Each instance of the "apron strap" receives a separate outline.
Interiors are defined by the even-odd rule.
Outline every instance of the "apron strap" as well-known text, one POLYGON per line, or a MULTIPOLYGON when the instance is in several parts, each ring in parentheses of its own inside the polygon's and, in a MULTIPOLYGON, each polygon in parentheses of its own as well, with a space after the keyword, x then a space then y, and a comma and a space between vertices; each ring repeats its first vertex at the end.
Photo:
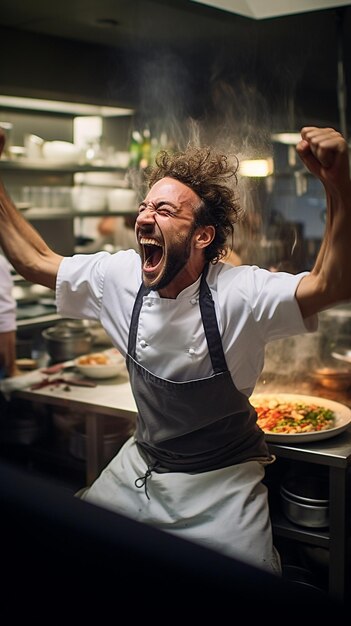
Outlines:
POLYGON ((128 351, 129 355, 135 359, 136 338, 137 334, 139 316, 140 312, 143 302, 143 297, 149 293, 151 289, 147 287, 142 283, 139 289, 137 296, 135 300, 133 309, 132 314, 128 342, 128 351))
POLYGON ((219 332, 217 319, 215 311, 215 307, 211 292, 206 281, 209 265, 206 264, 201 278, 200 289, 200 295, 199 302, 203 325, 211 359, 213 369, 215 374, 226 371, 229 371, 227 365, 223 349, 221 337, 219 332))
MULTIPOLYGON (((211 292, 206 281, 209 265, 206 264, 203 271, 200 284, 199 305, 210 356, 214 373, 217 374, 228 370, 218 326, 214 303, 211 292)), ((143 297, 148 294, 151 290, 142 283, 139 289, 133 308, 130 328, 128 342, 128 352, 131 357, 135 359, 136 340, 137 334, 139 316, 143 301, 143 297)))

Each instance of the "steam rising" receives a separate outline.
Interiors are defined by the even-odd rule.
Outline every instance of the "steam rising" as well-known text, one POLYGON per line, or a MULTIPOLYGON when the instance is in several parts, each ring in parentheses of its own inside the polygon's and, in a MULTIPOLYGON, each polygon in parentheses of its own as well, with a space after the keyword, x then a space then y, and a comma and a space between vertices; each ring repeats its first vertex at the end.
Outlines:
MULTIPOLYGON (((186 66, 180 56, 167 51, 164 55, 145 58, 140 74, 139 101, 141 105, 134 125, 141 130, 148 126, 152 137, 167 137, 166 149, 182 150, 189 144, 197 146, 209 146, 230 156, 235 155, 239 160, 248 159, 273 158, 273 147, 271 138, 276 122, 272 113, 272 105, 258 83, 244 78, 242 72, 235 80, 223 71, 219 57, 214 61, 206 84, 198 84, 190 67, 186 66)), ((239 176, 237 191, 242 209, 240 219, 235 228, 234 248, 242 263, 255 264, 272 269, 284 269, 295 272, 307 268, 294 266, 295 258, 299 254, 300 232, 273 209, 272 192, 273 179, 250 179, 239 176)), ((285 72, 291 89, 287 103, 287 117, 292 124, 293 113, 291 90, 295 88, 290 72, 285 72)), ((131 182, 134 187, 140 187, 142 179, 136 174, 131 182)))

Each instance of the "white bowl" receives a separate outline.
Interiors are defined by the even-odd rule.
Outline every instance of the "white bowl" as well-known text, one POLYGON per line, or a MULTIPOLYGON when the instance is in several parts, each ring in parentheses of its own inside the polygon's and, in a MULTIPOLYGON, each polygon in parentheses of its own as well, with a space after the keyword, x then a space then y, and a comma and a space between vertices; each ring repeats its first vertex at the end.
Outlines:
POLYGON ((127 168, 129 164, 130 158, 130 153, 127 151, 118 151, 114 153, 113 158, 113 163, 116 167, 127 168))
POLYGON ((101 352, 97 353, 82 356, 75 359, 75 365, 81 374, 90 378, 101 379, 113 378, 119 375, 125 371, 125 362, 123 356, 119 354, 115 356, 110 356, 105 353, 101 352))
POLYGON ((114 212, 137 212, 138 209, 137 204, 137 196, 135 190, 131 189, 123 188, 118 188, 113 190, 108 193, 108 207, 109 211, 114 212))
POLYGON ((72 143, 64 141, 48 141, 43 144, 42 150, 42 154, 44 158, 49 160, 58 161, 65 163, 74 163, 78 161, 81 154, 80 150, 77 146, 72 143))
POLYGON ((73 208, 78 211, 104 211, 107 207, 107 191, 104 187, 82 186, 74 186, 71 191, 71 199, 73 208))

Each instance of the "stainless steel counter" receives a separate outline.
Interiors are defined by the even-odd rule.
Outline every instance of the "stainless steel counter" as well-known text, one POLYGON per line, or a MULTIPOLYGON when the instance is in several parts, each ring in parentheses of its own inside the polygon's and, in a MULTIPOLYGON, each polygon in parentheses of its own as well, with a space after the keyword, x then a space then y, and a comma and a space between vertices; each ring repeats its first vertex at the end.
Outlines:
POLYGON ((65 384, 54 384, 35 390, 28 388, 16 391, 13 396, 32 402, 41 402, 53 407, 67 407, 72 412, 76 411, 85 416, 87 439, 87 450, 86 479, 87 485, 91 484, 103 467, 103 419, 106 415, 132 422, 136 415, 136 407, 129 383, 128 376, 124 374, 112 379, 96 381, 96 387, 82 387, 65 384))

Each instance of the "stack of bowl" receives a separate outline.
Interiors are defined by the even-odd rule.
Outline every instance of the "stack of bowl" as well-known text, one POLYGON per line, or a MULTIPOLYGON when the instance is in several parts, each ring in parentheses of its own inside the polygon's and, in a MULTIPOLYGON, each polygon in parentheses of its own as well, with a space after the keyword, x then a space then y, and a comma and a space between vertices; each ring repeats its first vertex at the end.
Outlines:
POLYGON ((289 473, 282 481, 280 488, 280 493, 282 509, 286 517, 293 523, 301 526, 313 528, 325 528, 329 526, 329 496, 328 479, 327 475, 311 475, 309 476, 289 473))

